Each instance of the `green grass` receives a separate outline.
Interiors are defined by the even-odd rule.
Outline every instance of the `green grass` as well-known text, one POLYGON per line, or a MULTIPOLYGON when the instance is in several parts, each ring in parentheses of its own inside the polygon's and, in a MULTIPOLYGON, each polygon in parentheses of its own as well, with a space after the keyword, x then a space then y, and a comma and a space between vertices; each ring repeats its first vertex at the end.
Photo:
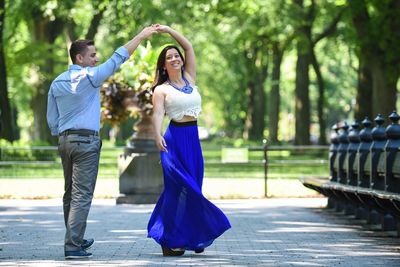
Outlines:
MULTIPOLYGON (((205 164, 205 177, 232 178, 264 178, 264 166, 261 164, 248 164, 244 165, 232 164, 215 164, 209 165, 205 164)), ((268 178, 285 178, 296 179, 302 176, 328 176, 328 167, 324 165, 313 165, 303 166, 291 165, 287 164, 285 165, 274 166, 268 168, 268 178)))
MULTIPOLYGON (((33 150, 18 146, 7 149, 0 145, 0 191, 4 190, 1 197, 29 197, 33 194, 37 197, 46 197, 54 194, 58 197, 62 197, 63 189, 63 174, 61 162, 56 149, 45 149, 33 150), (51 185, 58 189, 57 194, 52 189, 47 192, 47 187, 51 185), (3 164, 8 161, 14 161, 24 164, 3 164), (22 180, 24 186, 20 187, 22 180), (27 192, 21 192, 24 188, 27 192)), ((259 197, 264 195, 264 155, 263 151, 249 151, 248 156, 249 162, 244 164, 232 163, 221 163, 221 144, 207 142, 202 144, 205 163, 206 193, 212 198, 234 198, 259 197)), ((310 196, 316 193, 306 188, 298 181, 298 177, 311 175, 320 176, 328 176, 328 163, 320 164, 305 161, 328 160, 328 151, 317 151, 307 150, 305 151, 268 151, 268 159, 269 165, 268 172, 269 196, 310 196)), ((96 187, 97 197, 103 196, 111 197, 118 194, 118 156, 124 152, 122 147, 115 148, 105 142, 101 154, 99 169, 98 182, 96 187)), ((249 144, 253 146, 257 144, 249 144)))
MULTIPOLYGON (((63 174, 62 167, 61 163, 57 164, 44 164, 24 165, 0 166, 0 178, 28 178, 63 178, 63 174)), ((103 164, 99 166, 99 178, 117 178, 118 174, 117 163, 113 164, 103 164)))
MULTIPOLYGON (((62 168, 57 150, 41 150, 37 151, 18 149, 2 150, 1 155, 2 161, 20 161, 29 162, 29 164, 0 165, 0 178, 63 178, 62 168), (43 164, 43 161, 49 161, 54 163, 48 164, 43 164)), ((304 163, 305 164, 293 163, 289 161, 320 160, 324 160, 328 159, 327 151, 304 151, 300 152, 286 151, 268 151, 268 158, 269 164, 268 175, 269 178, 279 178, 296 179, 301 176, 313 175, 320 176, 328 176, 328 168, 327 164, 304 163)), ((249 178, 253 179, 264 178, 263 151, 249 151, 249 163, 243 164, 225 163, 221 163, 221 149, 208 144, 203 146, 203 154, 205 162, 205 177, 210 178, 249 178)), ((101 154, 98 178, 114 179, 118 179, 118 157, 123 152, 123 148, 103 147, 101 154)))
MULTIPOLYGON (((264 170, 263 165, 249 164, 245 165, 229 164, 207 164, 206 162, 204 176, 210 178, 216 177, 217 178, 264 178, 264 170)), ((44 165, 24 165, 20 166, 0 167, 0 178, 10 178, 14 177, 21 178, 62 178, 63 174, 61 164, 48 164, 44 165)), ((270 167, 268 173, 268 178, 285 178, 296 179, 301 176, 307 176, 311 175, 320 176, 327 176, 328 172, 327 167, 319 165, 313 166, 294 166, 285 165, 277 167, 270 167)), ((117 163, 113 164, 100 164, 98 178, 105 178, 110 179, 118 177, 117 163)))

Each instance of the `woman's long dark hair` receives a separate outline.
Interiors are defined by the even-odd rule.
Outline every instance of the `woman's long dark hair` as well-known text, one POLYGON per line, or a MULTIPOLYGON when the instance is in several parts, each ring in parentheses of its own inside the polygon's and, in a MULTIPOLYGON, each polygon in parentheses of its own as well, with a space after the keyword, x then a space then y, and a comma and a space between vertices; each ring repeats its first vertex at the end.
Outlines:
POLYGON ((185 61, 185 60, 181 52, 177 46, 173 45, 168 45, 162 50, 158 58, 157 63, 155 74, 155 78, 151 88, 152 91, 154 91, 155 87, 166 82, 167 81, 169 77, 167 71, 164 70, 165 63, 166 59, 166 54, 168 50, 172 49, 176 49, 181 57, 184 65, 185 61))

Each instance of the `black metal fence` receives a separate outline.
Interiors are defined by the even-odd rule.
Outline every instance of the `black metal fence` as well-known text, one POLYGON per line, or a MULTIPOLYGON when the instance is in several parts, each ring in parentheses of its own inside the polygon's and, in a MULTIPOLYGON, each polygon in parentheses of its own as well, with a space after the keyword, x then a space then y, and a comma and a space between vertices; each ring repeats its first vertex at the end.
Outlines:
MULTIPOLYGON (((203 147, 203 151, 205 163, 205 176, 209 178, 220 177, 229 179, 242 178, 251 178, 264 179, 265 191, 265 196, 268 196, 267 182, 269 177, 276 178, 285 175, 289 172, 292 172, 290 178, 296 178, 303 174, 308 174, 304 170, 314 172, 312 166, 320 166, 320 169, 327 169, 328 165, 328 146, 269 146, 265 140, 261 146, 238 147, 223 147, 211 146, 207 144, 203 147), (302 170, 296 171, 296 168, 304 168, 302 170)), ((0 178, 63 178, 60 160, 56 146, 39 146, 37 147, 0 147, 0 178)), ((125 147, 103 147, 101 152, 99 177, 108 178, 118 178, 118 156, 123 153, 125 147)))

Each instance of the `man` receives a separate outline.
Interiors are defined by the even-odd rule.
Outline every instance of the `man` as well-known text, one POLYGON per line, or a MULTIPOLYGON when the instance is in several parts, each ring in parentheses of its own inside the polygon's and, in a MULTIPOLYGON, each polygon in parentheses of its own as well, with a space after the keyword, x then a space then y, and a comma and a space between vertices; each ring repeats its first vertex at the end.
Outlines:
POLYGON ((136 36, 122 47, 118 48, 108 60, 99 66, 95 66, 98 61, 94 42, 90 40, 78 40, 72 43, 69 53, 73 63, 68 70, 60 75, 52 82, 48 94, 47 121, 52 134, 59 137, 59 145, 58 149, 62 160, 65 181, 63 201, 64 216, 66 231, 64 248, 66 259, 78 259, 91 257, 93 255, 85 251, 94 243, 94 239, 84 239, 87 218, 91 204, 97 176, 100 152, 102 142, 99 137, 100 119, 100 88, 103 82, 117 70, 130 56, 141 42, 156 32, 157 26, 150 26, 145 28, 136 36))

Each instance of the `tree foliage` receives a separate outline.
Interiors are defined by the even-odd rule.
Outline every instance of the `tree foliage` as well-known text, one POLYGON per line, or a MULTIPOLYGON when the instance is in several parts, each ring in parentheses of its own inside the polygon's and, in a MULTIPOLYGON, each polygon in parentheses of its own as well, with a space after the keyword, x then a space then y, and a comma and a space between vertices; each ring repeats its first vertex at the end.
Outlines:
MULTIPOLYGON (((18 114, 18 126, 24 138, 55 142, 50 136, 45 118, 48 86, 59 73, 66 70, 69 62, 67 50, 71 41, 77 38, 94 38, 101 60, 108 58, 115 49, 125 43, 144 27, 154 23, 168 24, 180 31, 192 41, 196 53, 198 65, 198 85, 203 97, 203 115, 200 121, 213 131, 233 137, 246 138, 257 140, 266 137, 274 142, 294 139, 295 127, 292 117, 296 116, 296 132, 305 131, 300 143, 307 143, 314 134, 322 138, 331 124, 338 119, 356 118, 381 112, 385 114, 396 105, 397 84, 399 76, 400 23, 399 0, 353 0, 349 1, 327 0, 263 0, 241 1, 215 0, 184 1, 172 0, 168 1, 52 0, 25 1, 21 0, 5 0, 5 8, 1 47, 4 51, 5 73, 1 76, 3 99, 9 99, 10 105, 1 102, 2 114, 18 114)), ((164 44, 175 42, 167 35, 154 35, 150 41, 155 52, 164 44)), ((6 123, 14 119, 7 115, 6 123)))

